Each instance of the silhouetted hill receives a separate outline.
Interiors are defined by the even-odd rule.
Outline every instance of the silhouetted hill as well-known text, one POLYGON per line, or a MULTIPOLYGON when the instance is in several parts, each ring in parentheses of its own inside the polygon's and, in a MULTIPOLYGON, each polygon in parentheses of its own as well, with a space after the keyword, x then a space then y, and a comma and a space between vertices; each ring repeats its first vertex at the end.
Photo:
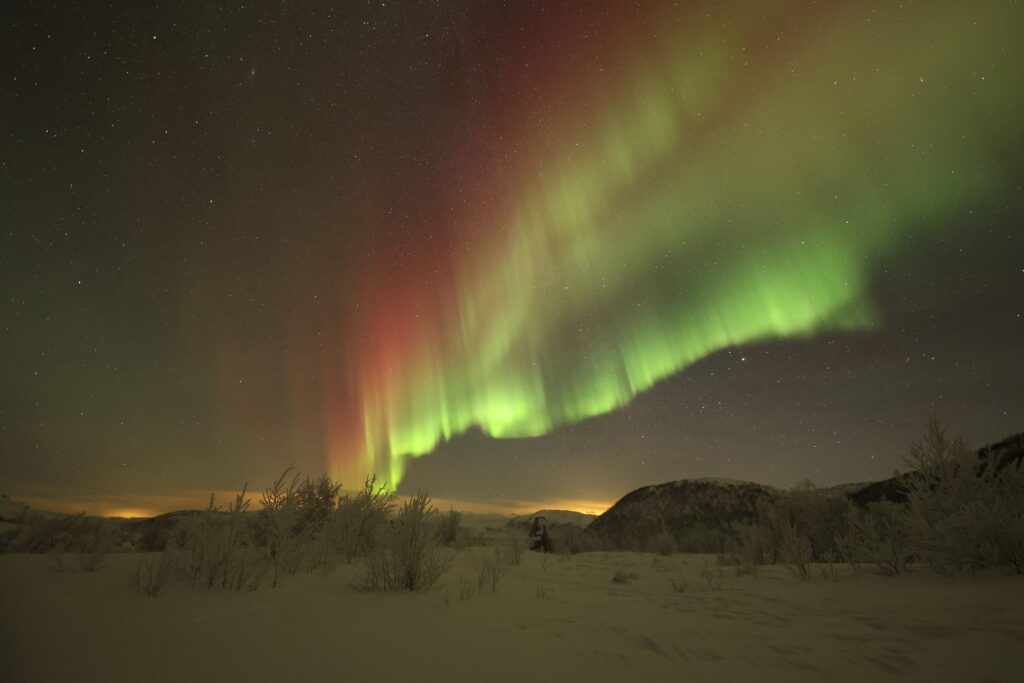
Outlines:
POLYGON ((864 485, 861 489, 850 493, 849 497, 858 507, 865 508, 871 503, 883 501, 889 501, 902 504, 906 502, 907 498, 906 490, 908 480, 915 474, 911 472, 901 474, 892 478, 864 485))
POLYGON ((984 447, 979 450, 978 456, 981 461, 983 466, 986 462, 990 454, 995 457, 997 469, 1000 470, 1013 463, 1019 462, 1024 459, 1024 432, 1005 438, 1001 441, 984 447))
POLYGON ((646 550, 675 549, 685 552, 721 552, 726 541, 738 537, 740 525, 753 524, 757 518, 758 502, 774 500, 782 494, 778 489, 749 482, 717 479, 677 480, 641 488, 628 494, 590 524, 586 532, 602 547, 629 550, 646 550))

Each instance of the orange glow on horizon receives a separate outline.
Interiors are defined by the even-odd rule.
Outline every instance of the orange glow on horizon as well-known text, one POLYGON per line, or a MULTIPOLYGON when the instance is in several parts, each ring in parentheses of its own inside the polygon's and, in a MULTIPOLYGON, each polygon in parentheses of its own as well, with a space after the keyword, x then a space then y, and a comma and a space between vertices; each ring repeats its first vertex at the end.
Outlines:
MULTIPOLYGON (((29 506, 32 510, 58 513, 75 514, 83 512, 93 516, 131 518, 148 518, 175 511, 191 509, 204 509, 208 503, 210 493, 196 490, 184 490, 171 495, 154 496, 138 495, 130 498, 139 502, 136 506, 125 506, 123 500, 115 498, 85 501, 33 496, 13 496, 14 499, 29 506)), ((452 498, 431 498, 432 505, 442 512, 452 509, 460 512, 482 514, 498 514, 508 516, 528 514, 544 509, 551 510, 566 510, 587 514, 600 515, 613 504, 605 501, 574 499, 556 499, 531 501, 517 500, 464 500, 452 498)), ((233 502, 240 491, 215 491, 215 505, 223 509, 233 502)), ((246 491, 246 498, 250 501, 248 510, 260 510, 260 492, 246 491)), ((397 499, 399 505, 411 496, 401 495, 397 499)), ((342 495, 353 495, 354 491, 343 491, 342 495)))
POLYGON ((123 508, 111 510, 101 515, 104 517, 133 519, 131 518, 150 518, 161 514, 151 510, 136 508, 123 508))

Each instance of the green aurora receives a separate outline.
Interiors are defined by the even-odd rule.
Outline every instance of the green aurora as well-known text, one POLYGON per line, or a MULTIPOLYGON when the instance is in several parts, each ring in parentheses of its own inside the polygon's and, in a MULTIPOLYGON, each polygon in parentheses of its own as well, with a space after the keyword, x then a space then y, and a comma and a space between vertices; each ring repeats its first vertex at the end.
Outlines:
MULTIPOLYGON (((1001 138, 1019 122, 1021 12, 1007 2, 886 4, 836 3, 829 9, 777 2, 670 8, 610 24, 605 40, 567 66, 549 69, 534 93, 502 115, 491 169, 457 206, 458 233, 444 269, 452 278, 402 302, 381 297, 374 306, 389 317, 368 322, 363 352, 356 357, 361 433, 335 453, 337 468, 373 471, 397 486, 412 458, 475 426, 495 438, 534 436, 623 406, 637 394, 719 349, 775 338, 804 337, 831 330, 869 330, 887 322, 871 296, 873 270, 889 263, 913 264, 914 255, 903 248, 910 234, 925 230, 936 239, 967 239, 946 217, 1002 192, 1010 181, 998 159, 1001 138)), ((559 60, 555 48, 536 61, 559 60)), ((494 126, 476 135, 495 137, 494 126)))

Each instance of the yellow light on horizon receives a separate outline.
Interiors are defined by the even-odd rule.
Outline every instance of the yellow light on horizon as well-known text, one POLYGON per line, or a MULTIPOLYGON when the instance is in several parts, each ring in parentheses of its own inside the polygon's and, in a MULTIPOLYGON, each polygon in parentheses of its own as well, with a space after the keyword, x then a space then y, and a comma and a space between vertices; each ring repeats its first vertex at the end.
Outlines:
POLYGON ((129 519, 136 518, 149 518, 157 516, 160 513, 150 510, 139 508, 124 508, 111 510, 99 514, 99 516, 111 518, 125 518, 129 519))

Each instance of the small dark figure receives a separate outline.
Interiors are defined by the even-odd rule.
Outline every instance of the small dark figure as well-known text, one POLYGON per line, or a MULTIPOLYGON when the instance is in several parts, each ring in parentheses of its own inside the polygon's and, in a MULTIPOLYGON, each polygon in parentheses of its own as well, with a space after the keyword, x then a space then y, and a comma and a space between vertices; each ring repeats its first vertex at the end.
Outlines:
POLYGON ((530 542, 529 549, 535 551, 541 551, 547 553, 552 551, 550 538, 548 532, 545 519, 542 515, 534 518, 530 533, 530 542))

